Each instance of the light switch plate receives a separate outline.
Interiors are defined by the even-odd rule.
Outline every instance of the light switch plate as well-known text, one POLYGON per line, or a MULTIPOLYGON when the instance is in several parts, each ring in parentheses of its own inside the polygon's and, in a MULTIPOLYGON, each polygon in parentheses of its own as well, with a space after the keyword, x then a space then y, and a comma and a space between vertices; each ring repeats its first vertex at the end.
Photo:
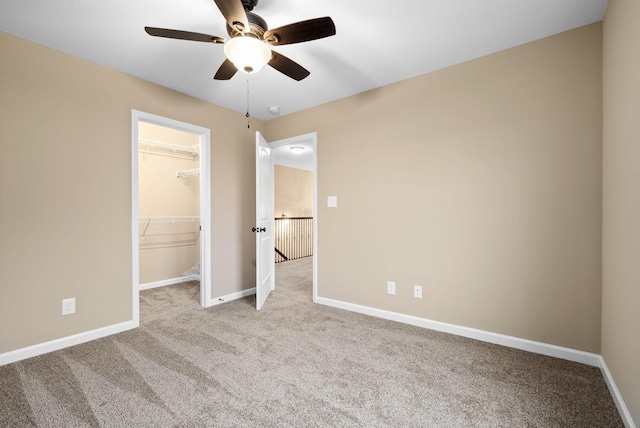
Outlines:
POLYGON ((337 207, 337 196, 328 196, 327 201, 327 206, 330 207, 337 207))

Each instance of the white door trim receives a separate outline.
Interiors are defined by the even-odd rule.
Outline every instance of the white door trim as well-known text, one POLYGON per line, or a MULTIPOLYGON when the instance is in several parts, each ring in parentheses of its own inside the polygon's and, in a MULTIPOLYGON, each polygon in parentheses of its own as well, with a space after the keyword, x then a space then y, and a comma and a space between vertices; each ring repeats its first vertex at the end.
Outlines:
POLYGON ((132 262, 132 319, 135 327, 139 327, 139 244, 138 240, 139 232, 138 220, 139 216, 138 147, 138 122, 145 122, 199 135, 201 151, 200 156, 200 221, 201 227, 200 272, 201 276, 200 287, 200 305, 206 308, 213 305, 211 297, 211 261, 211 194, 210 190, 211 176, 211 138, 209 129, 179 121, 132 109, 131 124, 131 240, 132 262))
POLYGON ((317 291, 318 275, 317 271, 318 261, 318 221, 317 174, 317 132, 310 133, 284 139, 271 142, 268 144, 273 148, 285 146, 292 146, 298 144, 302 141, 307 141, 311 140, 313 151, 312 168, 313 166, 313 221, 312 225, 313 233, 313 254, 312 258, 313 270, 312 278, 313 302, 317 304, 318 295, 317 291))

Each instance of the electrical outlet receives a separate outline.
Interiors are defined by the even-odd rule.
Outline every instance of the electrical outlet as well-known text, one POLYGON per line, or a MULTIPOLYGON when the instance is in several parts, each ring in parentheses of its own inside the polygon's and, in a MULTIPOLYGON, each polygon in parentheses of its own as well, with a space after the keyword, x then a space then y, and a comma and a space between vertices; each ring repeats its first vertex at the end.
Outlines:
POLYGON ((414 298, 417 298, 421 299, 422 297, 422 286, 418 285, 414 285, 414 298))
POLYGON ((75 298, 69 298, 67 299, 63 299, 62 302, 62 315, 67 315, 75 313, 75 298))
POLYGON ((391 295, 395 295, 396 293, 396 286, 395 282, 393 282, 389 281, 388 283, 387 281, 387 294, 391 295))

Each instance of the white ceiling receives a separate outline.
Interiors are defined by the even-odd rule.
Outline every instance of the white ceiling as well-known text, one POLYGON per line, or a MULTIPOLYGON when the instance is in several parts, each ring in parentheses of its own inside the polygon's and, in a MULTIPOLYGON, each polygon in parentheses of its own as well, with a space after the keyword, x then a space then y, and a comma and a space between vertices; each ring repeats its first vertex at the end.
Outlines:
MULTIPOLYGON (((272 28, 316 17, 331 16, 337 28, 337 36, 274 49, 308 69, 312 74, 304 80, 297 82, 268 67, 251 76, 249 84, 249 109, 252 116, 264 120, 276 117, 267 111, 269 106, 278 106, 283 115, 409 78, 601 20, 609 0, 380 0, 358 1, 332 0, 260 0, 254 12, 263 17, 272 28)), ((247 75, 238 72, 230 81, 214 81, 213 76, 224 59, 223 45, 151 37, 145 33, 144 26, 169 28, 210 34, 228 38, 224 18, 212 0, 0 0, 0 30, 7 32, 242 113, 247 111, 247 75)))
POLYGON ((304 170, 312 171, 314 167, 313 144, 312 139, 303 137, 304 135, 287 145, 271 147, 275 164, 304 170), (304 151, 300 153, 295 153, 290 149, 293 147, 300 147, 304 148, 304 151))

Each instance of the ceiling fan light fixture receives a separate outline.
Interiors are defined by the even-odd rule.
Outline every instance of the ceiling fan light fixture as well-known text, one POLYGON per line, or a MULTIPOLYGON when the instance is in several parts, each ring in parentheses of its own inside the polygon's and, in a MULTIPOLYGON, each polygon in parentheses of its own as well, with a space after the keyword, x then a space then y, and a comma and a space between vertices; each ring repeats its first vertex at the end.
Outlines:
POLYGON ((246 73, 254 73, 258 71, 271 60, 271 50, 267 44, 252 36, 238 36, 229 40, 225 43, 224 50, 226 57, 234 64, 237 69, 246 73))

